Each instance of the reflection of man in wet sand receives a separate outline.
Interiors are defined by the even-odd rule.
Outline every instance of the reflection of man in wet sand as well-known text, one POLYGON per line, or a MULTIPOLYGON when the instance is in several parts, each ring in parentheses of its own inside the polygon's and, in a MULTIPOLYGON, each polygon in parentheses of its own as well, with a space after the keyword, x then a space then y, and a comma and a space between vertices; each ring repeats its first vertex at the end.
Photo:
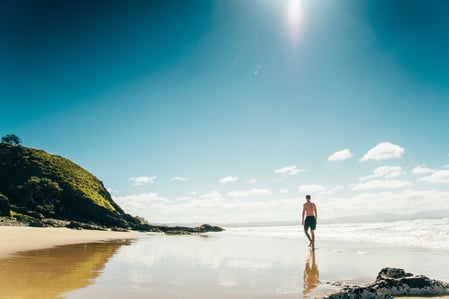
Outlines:
POLYGON ((317 211, 316 206, 315 204, 311 202, 311 197, 310 195, 306 195, 306 200, 307 202, 303 204, 302 219, 302 225, 304 225, 304 231, 307 237, 310 242, 309 246, 313 251, 315 248, 315 236, 314 232, 316 228, 317 220, 317 211), (309 228, 311 233, 310 235, 309 233, 309 228))
POLYGON ((304 287, 303 294, 305 295, 311 292, 312 290, 318 286, 319 282, 319 271, 315 261, 315 255, 314 251, 311 251, 305 265, 304 276, 304 287))

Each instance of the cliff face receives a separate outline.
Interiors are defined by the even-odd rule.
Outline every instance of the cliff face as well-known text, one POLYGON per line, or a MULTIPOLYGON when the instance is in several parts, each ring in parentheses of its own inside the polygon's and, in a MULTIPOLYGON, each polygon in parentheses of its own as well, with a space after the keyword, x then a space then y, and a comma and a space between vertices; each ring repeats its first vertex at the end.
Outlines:
POLYGON ((47 218, 70 220, 93 223, 109 227, 131 228, 141 221, 125 213, 113 200, 101 181, 80 166, 63 157, 49 154, 41 150, 15 145, 0 144, 0 193, 7 197, 13 214, 24 213, 33 216, 33 214, 47 218))

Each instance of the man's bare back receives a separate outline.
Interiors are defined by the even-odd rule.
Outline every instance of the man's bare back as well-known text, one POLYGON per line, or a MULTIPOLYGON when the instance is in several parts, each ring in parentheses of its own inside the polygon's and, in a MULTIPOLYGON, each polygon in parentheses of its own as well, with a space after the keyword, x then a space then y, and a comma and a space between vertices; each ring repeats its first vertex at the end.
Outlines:
POLYGON ((305 212, 305 216, 315 216, 316 218, 316 205, 314 203, 310 202, 306 202, 305 204, 304 202, 303 208, 305 212))
POLYGON ((309 247, 311 247, 313 251, 315 248, 315 237, 314 230, 316 229, 317 217, 317 211, 316 206, 315 204, 311 202, 311 197, 310 195, 306 195, 306 204, 305 202, 303 206, 302 217, 302 224, 304 227, 304 231, 306 236, 310 242, 309 247), (309 228, 310 230, 310 235, 309 232, 309 228))

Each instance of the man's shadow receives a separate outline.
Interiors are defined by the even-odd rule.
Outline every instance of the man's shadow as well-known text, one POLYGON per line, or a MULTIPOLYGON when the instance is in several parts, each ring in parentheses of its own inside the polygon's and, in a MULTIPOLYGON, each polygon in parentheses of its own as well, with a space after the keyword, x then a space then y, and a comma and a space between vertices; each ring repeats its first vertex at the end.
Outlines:
POLYGON ((303 277, 304 279, 303 294, 306 295, 308 294, 319 285, 319 272, 315 257, 315 251, 311 250, 308 258, 305 264, 304 275, 303 277))

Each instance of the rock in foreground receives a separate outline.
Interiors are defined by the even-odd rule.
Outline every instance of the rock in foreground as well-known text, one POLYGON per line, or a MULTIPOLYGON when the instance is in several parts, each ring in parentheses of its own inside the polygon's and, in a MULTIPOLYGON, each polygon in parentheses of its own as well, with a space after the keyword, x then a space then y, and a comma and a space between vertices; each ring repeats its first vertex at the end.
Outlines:
POLYGON ((379 273, 375 281, 365 286, 359 286, 345 287, 340 291, 325 297, 325 299, 387 299, 392 298, 395 296, 436 296, 449 295, 449 283, 432 279, 422 275, 414 275, 410 273, 406 273, 403 269, 393 268, 384 268, 379 273))

